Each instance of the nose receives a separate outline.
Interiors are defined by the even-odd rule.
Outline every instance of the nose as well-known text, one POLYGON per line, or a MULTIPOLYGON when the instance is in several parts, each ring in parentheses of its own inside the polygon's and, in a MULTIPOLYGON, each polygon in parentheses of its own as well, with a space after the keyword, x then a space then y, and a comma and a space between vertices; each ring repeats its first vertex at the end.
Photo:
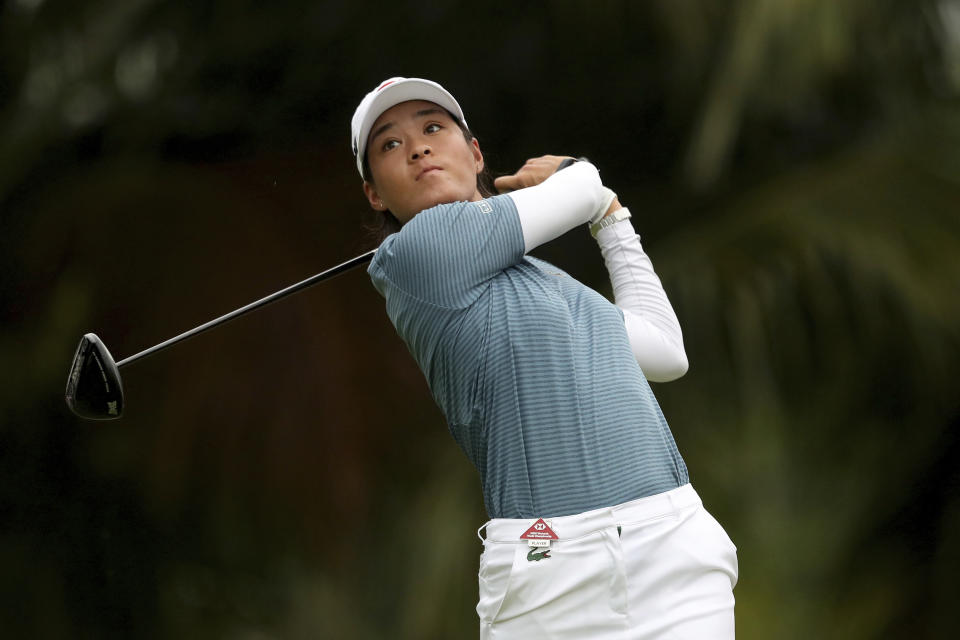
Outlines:
POLYGON ((421 144, 416 147, 412 150, 411 160, 417 160, 424 156, 428 156, 431 152, 430 147, 426 144, 421 144))

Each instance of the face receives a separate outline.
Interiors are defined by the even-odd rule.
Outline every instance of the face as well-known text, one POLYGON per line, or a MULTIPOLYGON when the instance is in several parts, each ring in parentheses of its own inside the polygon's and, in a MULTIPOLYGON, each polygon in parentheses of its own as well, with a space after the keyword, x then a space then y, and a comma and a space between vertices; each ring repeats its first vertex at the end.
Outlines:
POLYGON ((364 191, 372 207, 378 211, 390 210, 401 223, 406 223, 421 211, 435 205, 461 201, 474 201, 482 199, 477 187, 477 174, 483 169, 483 158, 476 139, 467 143, 462 131, 448 113, 436 104, 425 101, 409 101, 398 104, 381 114, 372 127, 367 144, 367 155, 372 181, 364 181, 364 191))

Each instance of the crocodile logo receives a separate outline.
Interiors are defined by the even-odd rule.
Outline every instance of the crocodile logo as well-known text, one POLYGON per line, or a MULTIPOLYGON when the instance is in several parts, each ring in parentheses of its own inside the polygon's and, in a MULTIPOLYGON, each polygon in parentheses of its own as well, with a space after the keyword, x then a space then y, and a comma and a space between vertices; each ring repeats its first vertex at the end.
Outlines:
POLYGON ((527 555, 527 560, 532 562, 535 561, 539 561, 546 558, 551 558, 549 549, 540 550, 536 548, 531 548, 527 555))

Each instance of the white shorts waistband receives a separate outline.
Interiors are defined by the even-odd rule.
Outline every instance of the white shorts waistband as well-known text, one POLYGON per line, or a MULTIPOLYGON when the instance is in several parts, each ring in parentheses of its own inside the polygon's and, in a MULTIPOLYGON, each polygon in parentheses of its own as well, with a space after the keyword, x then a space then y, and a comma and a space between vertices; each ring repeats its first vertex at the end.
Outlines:
MULTIPOLYGON (((545 517, 560 541, 575 539, 609 527, 630 524, 667 516, 685 507, 701 504, 701 499, 690 483, 672 490, 620 504, 572 515, 555 517, 545 517)), ((517 519, 496 518, 489 521, 479 528, 477 534, 480 539, 485 540, 481 532, 486 528, 486 540, 498 543, 527 543, 520 538, 539 518, 517 519)))

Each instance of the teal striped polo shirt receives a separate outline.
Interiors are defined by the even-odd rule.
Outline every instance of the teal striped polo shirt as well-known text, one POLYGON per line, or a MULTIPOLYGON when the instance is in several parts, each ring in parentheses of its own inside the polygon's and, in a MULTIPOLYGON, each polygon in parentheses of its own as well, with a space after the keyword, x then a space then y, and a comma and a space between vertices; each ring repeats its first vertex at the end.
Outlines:
POLYGON ((528 518, 569 515, 670 490, 688 482, 687 470, 659 406, 629 346, 621 311, 605 298, 547 262, 524 255, 524 239, 516 206, 508 195, 442 205, 423 211, 383 242, 368 270, 375 287, 385 297, 387 314, 420 367, 457 443, 479 471, 487 513, 492 518, 528 518))

